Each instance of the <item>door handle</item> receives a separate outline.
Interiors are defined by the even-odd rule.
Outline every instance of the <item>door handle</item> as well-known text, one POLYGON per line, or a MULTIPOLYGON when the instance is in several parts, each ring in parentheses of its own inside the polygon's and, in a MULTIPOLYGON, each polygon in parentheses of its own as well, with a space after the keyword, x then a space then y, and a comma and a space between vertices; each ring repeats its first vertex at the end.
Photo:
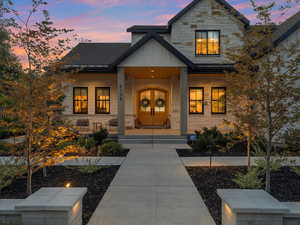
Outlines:
POLYGON ((154 115, 155 113, 155 112, 154 108, 151 108, 151 115, 154 115))

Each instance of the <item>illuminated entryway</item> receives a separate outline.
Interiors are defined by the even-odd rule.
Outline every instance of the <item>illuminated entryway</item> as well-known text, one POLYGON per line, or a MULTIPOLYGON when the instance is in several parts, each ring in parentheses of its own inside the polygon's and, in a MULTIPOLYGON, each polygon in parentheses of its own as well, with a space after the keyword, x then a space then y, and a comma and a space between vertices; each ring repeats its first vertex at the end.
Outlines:
POLYGON ((170 128, 170 121, 168 117, 169 105, 169 100, 168 91, 160 89, 149 88, 139 91, 137 95, 137 117, 136 128, 154 128, 152 127, 161 128, 170 128))

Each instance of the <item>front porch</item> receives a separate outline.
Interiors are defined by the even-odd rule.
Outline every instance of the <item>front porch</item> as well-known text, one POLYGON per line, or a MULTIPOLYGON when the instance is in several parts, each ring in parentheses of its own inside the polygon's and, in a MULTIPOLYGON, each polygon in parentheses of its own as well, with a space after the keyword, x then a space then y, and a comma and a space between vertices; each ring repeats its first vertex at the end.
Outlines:
POLYGON ((120 135, 142 134, 161 135, 187 135, 188 102, 187 89, 188 87, 187 68, 169 67, 119 67, 117 75, 117 133, 120 135))

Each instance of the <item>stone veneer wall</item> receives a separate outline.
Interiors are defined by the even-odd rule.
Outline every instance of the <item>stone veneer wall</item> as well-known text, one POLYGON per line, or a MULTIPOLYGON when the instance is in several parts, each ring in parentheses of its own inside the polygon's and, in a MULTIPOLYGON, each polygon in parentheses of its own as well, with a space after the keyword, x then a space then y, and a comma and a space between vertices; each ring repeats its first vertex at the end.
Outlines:
POLYGON ((237 18, 232 15, 226 10, 218 3, 214 0, 202 0, 192 9, 184 15, 177 21, 172 25, 171 39, 171 43, 182 53, 189 58, 192 62, 197 63, 225 63, 225 53, 227 49, 233 46, 240 45, 241 43, 240 39, 235 35, 240 33, 244 30, 244 25, 237 18), (195 30, 221 30, 221 56, 195 56, 195 30))
MULTIPOLYGON (((66 93, 66 97, 64 101, 66 108, 64 113, 66 118, 74 123, 81 118, 89 119, 91 128, 93 122, 102 122, 104 126, 108 126, 108 122, 110 119, 117 118, 117 99, 116 78, 116 74, 78 74, 75 81, 66 93), (89 114, 77 115, 79 114, 73 114, 73 87, 89 87, 89 114), (111 87, 111 114, 95 114, 95 87, 111 87)), ((160 88, 169 91, 169 112, 171 123, 171 129, 180 129, 180 105, 179 76, 175 75, 168 79, 137 79, 131 76, 126 76, 126 128, 134 128, 134 122, 136 117, 136 113, 137 103, 136 105, 137 92, 146 88, 160 88)), ((226 87, 224 75, 218 74, 205 75, 201 74, 189 74, 189 87, 204 87, 205 103, 204 110, 204 114, 188 115, 188 126, 189 132, 193 132, 204 127, 208 127, 217 126, 223 129, 222 126, 224 119, 232 119, 229 113, 225 114, 215 115, 211 114, 211 87, 226 87)))

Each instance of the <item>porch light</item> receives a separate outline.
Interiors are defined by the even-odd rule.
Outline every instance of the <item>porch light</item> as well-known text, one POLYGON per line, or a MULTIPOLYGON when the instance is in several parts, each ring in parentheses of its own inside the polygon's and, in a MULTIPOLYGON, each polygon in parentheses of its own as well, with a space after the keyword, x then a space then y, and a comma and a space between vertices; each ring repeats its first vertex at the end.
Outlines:
POLYGON ((67 183, 65 186, 66 188, 70 188, 71 187, 71 183, 67 183))

